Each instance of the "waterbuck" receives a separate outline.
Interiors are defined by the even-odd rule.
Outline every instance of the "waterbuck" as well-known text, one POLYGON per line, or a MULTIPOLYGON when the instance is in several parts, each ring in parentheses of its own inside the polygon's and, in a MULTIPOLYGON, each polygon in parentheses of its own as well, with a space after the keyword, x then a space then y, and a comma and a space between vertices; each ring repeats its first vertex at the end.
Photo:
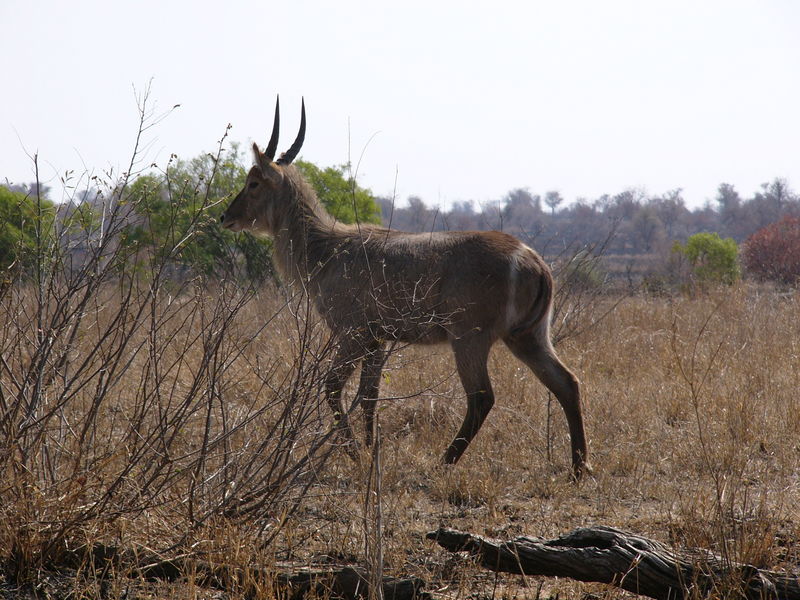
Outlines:
POLYGON ((245 185, 221 216, 222 227, 237 232, 246 230, 272 236, 274 264, 286 282, 300 282, 335 335, 339 346, 325 385, 325 393, 339 426, 352 442, 352 432, 341 403, 341 390, 359 362, 363 362, 357 397, 365 415, 367 444, 371 444, 375 405, 388 342, 431 344, 449 342, 467 399, 467 411, 462 426, 444 454, 445 463, 456 463, 478 431, 495 401, 486 365, 491 346, 499 339, 553 392, 565 412, 571 438, 573 474, 578 478, 589 468, 578 381, 557 357, 550 340, 549 331, 552 306, 553 282, 549 268, 536 252, 512 236, 501 232, 440 232, 419 234, 400 232, 369 225, 343 225, 329 215, 299 171, 291 164, 304 142, 306 123, 303 101, 299 134, 290 149, 274 161, 279 131, 279 107, 277 102, 272 133, 264 154, 254 143, 255 164, 249 171, 245 185))

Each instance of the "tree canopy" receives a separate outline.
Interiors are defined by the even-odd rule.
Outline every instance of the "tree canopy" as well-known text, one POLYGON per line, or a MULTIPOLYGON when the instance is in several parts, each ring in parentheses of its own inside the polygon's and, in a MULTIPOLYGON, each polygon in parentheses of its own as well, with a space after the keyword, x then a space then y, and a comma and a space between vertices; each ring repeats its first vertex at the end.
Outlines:
MULTIPOLYGON (((235 234, 221 229, 218 224, 219 215, 244 184, 247 174, 238 147, 234 146, 230 152, 218 155, 202 154, 188 161, 174 159, 164 172, 141 175, 133 182, 128 193, 128 200, 134 208, 124 242, 141 257, 154 252, 161 256, 167 253, 181 268, 209 275, 230 272, 242 265, 247 277, 261 281, 272 272, 270 257, 271 241, 246 234, 235 234)), ((321 202, 334 217, 346 223, 358 221, 380 223, 380 210, 371 192, 357 185, 353 178, 345 175, 346 167, 320 167, 303 160, 294 163, 309 181, 321 202)))
POLYGON ((294 163, 307 179, 314 189, 319 199, 331 215, 338 220, 347 223, 381 223, 381 211, 373 195, 370 190, 360 187, 349 173, 349 166, 345 165, 322 168, 303 160, 298 160, 294 163))
MULTIPOLYGON (((673 266, 681 270, 679 256, 695 281, 712 274, 708 267, 709 256, 691 258, 692 246, 686 241, 696 234, 718 232, 720 244, 729 236, 735 244, 783 217, 800 217, 800 198, 783 179, 773 179, 745 197, 727 182, 720 185, 714 198, 697 207, 688 207, 679 187, 654 196, 639 188, 569 202, 554 190, 540 195, 526 188, 514 188, 501 198, 479 201, 461 198, 442 208, 427 204, 416 195, 403 202, 393 198, 378 198, 355 182, 348 165, 322 167, 299 159, 294 163, 308 180, 324 207, 339 221, 379 223, 383 215, 389 227, 407 231, 476 230, 503 229, 532 245, 552 263, 565 253, 601 247, 606 270, 616 278, 623 270, 630 281, 651 276, 672 275, 673 266), (675 254, 670 252, 676 241, 683 250, 675 254)), ((116 234, 138 264, 145 264, 149 257, 166 255, 179 272, 219 276, 235 273, 252 280, 266 279, 272 273, 270 240, 220 229, 217 218, 244 183, 248 166, 236 145, 219 155, 203 154, 184 161, 174 157, 164 169, 152 170, 130 182, 120 190, 124 229, 116 234)), ((25 256, 37 251, 35 232, 55 232, 75 260, 80 260, 80 231, 87 228, 76 218, 105 220, 103 204, 91 200, 98 192, 75 193, 68 206, 53 204, 39 185, 27 186, 5 184, 0 201, 0 268, 13 264, 26 270, 25 256)), ((743 255, 743 267, 759 278, 785 254, 777 246, 769 261, 756 264, 743 255)), ((56 236, 38 238, 39 244, 54 242, 56 236)), ((775 234, 762 233, 757 239, 764 242, 775 234)))
POLYGON ((188 161, 174 159, 164 172, 141 175, 131 185, 126 197, 133 210, 129 217, 131 222, 122 239, 141 258, 153 253, 161 257, 171 258, 181 268, 211 275, 232 267, 235 260, 228 247, 237 245, 230 234, 221 230, 218 225, 219 205, 226 203, 243 185, 246 173, 239 159, 238 148, 234 147, 232 152, 222 155, 202 154, 188 161))
POLYGON ((0 268, 6 270, 13 265, 24 269, 33 261, 37 251, 37 244, 41 244, 44 239, 49 238, 49 232, 53 225, 55 214, 54 204, 45 198, 0 186, 0 268))

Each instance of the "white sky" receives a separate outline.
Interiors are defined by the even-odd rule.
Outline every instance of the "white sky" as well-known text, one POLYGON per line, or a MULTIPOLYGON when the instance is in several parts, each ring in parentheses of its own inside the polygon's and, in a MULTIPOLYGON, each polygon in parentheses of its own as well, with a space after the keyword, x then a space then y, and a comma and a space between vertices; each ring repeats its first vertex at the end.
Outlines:
POLYGON ((112 1, 0 0, 0 178, 17 183, 33 181, 33 166, 26 153, 39 153, 41 177, 59 192, 59 176, 69 169, 94 173, 126 167, 136 134, 137 109, 133 88, 142 91, 152 78, 151 98, 160 112, 182 105, 148 134, 148 161, 164 165, 172 152, 186 159, 212 149, 230 122, 230 140, 267 144, 276 93, 281 95, 283 133, 278 151, 287 149, 297 132, 300 97, 305 95, 309 128, 301 156, 323 167, 361 158, 358 181, 378 195, 419 196, 431 206, 469 199, 481 202, 498 199, 515 187, 528 187, 534 194, 557 188, 569 201, 639 186, 656 195, 681 186, 691 207, 714 197, 719 182, 732 183, 745 197, 776 176, 786 178, 796 191, 800 183, 800 1, 660 0, 436 2, 323 1, 112 1))

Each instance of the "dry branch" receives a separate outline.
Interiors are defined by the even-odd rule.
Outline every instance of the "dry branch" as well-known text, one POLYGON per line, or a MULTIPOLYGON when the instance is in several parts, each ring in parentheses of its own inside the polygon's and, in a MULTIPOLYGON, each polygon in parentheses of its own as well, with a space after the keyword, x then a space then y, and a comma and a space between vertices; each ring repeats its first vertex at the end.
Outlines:
POLYGON ((551 540, 523 536, 505 542, 444 528, 428 533, 427 537, 451 552, 465 551, 476 557, 480 565, 493 571, 519 574, 567 577, 581 581, 611 584, 634 593, 662 600, 714 595, 725 597, 800 599, 800 578, 729 561, 709 551, 699 550, 674 550, 659 542, 607 527, 578 528, 567 535, 551 540))

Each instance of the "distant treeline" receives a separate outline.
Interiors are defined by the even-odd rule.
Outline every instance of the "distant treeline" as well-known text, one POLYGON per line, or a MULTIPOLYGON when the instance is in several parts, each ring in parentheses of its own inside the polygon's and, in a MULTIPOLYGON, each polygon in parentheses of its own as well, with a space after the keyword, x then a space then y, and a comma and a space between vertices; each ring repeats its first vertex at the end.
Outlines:
MULTIPOLYGON (((719 185, 715 198, 700 207, 688 208, 679 188, 660 195, 649 195, 638 188, 569 203, 556 191, 536 195, 525 188, 514 189, 499 200, 483 203, 459 201, 443 211, 427 205, 421 198, 413 196, 403 203, 377 196, 356 184, 347 165, 322 169, 304 161, 296 161, 330 212, 343 221, 381 222, 394 229, 417 232, 452 230, 503 230, 532 245, 553 264, 568 261, 578 253, 603 258, 604 271, 613 277, 625 275, 631 281, 662 274, 672 259, 673 249, 698 233, 713 232, 742 244, 748 237, 785 217, 800 217, 800 198, 783 178, 774 179, 746 198, 727 182, 719 185)), ((118 239, 137 260, 154 252, 168 252, 180 273, 198 272, 219 277, 242 267, 248 278, 259 280, 271 276, 268 241, 233 235, 218 228, 219 213, 244 182, 245 160, 236 147, 221 160, 205 154, 188 161, 174 160, 166 170, 135 177, 122 186, 109 186, 104 193, 93 190, 76 191, 67 202, 56 204, 48 200, 50 190, 37 184, 0 186, 0 267, 11 265, 25 267, 24 255, 34 255, 37 215, 53 214, 55 223, 70 222, 69 228, 61 227, 60 238, 72 261, 79 263, 107 223, 109 206, 114 205, 118 239), (175 249, 171 244, 176 240, 183 240, 175 249), (72 216, 81 213, 78 224, 72 216)))
POLYGON ((593 200, 580 199, 568 205, 558 192, 549 192, 542 196, 522 188, 513 190, 500 200, 479 205, 468 201, 454 203, 449 210, 441 211, 428 206, 418 197, 410 197, 407 203, 395 203, 389 198, 377 198, 384 224, 396 229, 420 232, 448 230, 504 230, 532 244, 541 252, 548 255, 560 254, 567 247, 578 243, 590 246, 602 246, 605 255, 663 255, 668 253, 675 241, 683 242, 696 233, 715 232, 741 243, 758 230, 787 216, 800 216, 800 196, 792 192, 786 180, 776 179, 764 185, 750 197, 742 197, 732 185, 725 183, 719 185, 715 199, 698 208, 688 208, 679 188, 655 197, 636 189, 627 190, 615 195, 603 195, 593 200))

